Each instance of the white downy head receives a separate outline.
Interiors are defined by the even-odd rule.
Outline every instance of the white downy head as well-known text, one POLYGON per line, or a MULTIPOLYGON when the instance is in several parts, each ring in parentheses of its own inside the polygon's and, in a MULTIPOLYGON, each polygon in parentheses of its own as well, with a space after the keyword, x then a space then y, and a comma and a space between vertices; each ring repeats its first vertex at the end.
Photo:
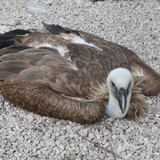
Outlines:
POLYGON ((117 68, 113 70, 109 73, 107 80, 107 84, 109 92, 109 100, 107 104, 106 105, 106 113, 109 117, 114 118, 124 118, 128 111, 130 106, 131 94, 133 86, 133 79, 132 75, 130 71, 124 68, 117 68))

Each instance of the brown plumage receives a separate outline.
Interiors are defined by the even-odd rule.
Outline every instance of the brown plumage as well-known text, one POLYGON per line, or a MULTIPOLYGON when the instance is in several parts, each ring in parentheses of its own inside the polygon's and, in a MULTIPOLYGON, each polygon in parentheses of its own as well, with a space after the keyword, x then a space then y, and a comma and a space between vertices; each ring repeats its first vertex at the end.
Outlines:
POLYGON ((130 107, 128 112, 125 118, 132 120, 136 120, 140 117, 145 115, 145 112, 148 108, 143 99, 145 95, 153 95, 160 92, 160 76, 152 69, 142 61, 139 58, 136 54, 124 47, 105 40, 91 34, 80 31, 76 31, 58 26, 43 24, 50 32, 41 33, 39 32, 29 33, 22 38, 16 37, 11 45, 0 50, 0 83, 1 94, 9 101, 21 107, 40 114, 69 120, 82 123, 93 123, 101 119, 105 113, 105 104, 108 100, 108 89, 106 81, 109 72, 116 68, 122 67, 130 71, 133 75, 135 81, 133 86, 130 107))

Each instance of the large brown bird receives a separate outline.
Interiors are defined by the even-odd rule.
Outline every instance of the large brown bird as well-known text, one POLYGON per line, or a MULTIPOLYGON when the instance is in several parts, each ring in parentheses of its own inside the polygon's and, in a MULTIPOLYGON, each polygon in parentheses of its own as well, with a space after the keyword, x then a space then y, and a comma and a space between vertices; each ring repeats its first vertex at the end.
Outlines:
POLYGON ((136 120, 140 117, 145 115, 145 113, 148 108, 144 100, 144 95, 153 95, 160 92, 160 75, 158 74, 141 60, 136 54, 124 47, 105 40, 94 35, 80 31, 72 30, 68 28, 63 28, 58 25, 51 25, 43 24, 48 31, 42 32, 19 30, 14 30, 1 35, 0 45, 0 85, 1 93, 5 99, 18 106, 43 115, 66 119, 77 122, 84 123, 92 123, 101 119, 105 113, 109 116, 115 118, 121 118, 125 117, 131 120, 136 120))

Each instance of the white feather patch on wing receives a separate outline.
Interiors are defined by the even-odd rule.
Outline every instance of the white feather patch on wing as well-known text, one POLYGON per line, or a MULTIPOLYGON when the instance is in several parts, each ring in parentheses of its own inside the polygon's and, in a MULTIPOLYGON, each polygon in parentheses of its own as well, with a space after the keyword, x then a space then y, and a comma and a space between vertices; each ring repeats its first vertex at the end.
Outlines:
POLYGON ((131 66, 131 71, 134 77, 145 77, 145 75, 142 68, 137 68, 133 66, 131 66))
POLYGON ((50 43, 44 42, 46 43, 40 43, 37 41, 35 41, 30 43, 26 46, 35 48, 44 47, 53 48, 53 47, 50 43))
POLYGON ((62 57, 66 56, 65 55, 66 52, 67 54, 67 50, 65 50, 65 48, 61 46, 57 46, 56 48, 62 57))
POLYGON ((65 58, 69 61, 72 61, 70 56, 66 56, 65 58))
POLYGON ((89 43, 88 44, 85 40, 78 36, 75 36, 72 41, 74 43, 78 43, 87 45, 95 48, 101 51, 103 50, 91 42, 89 43))
POLYGON ((73 63, 70 64, 70 65, 72 69, 78 71, 78 70, 77 66, 73 63))
POLYGON ((72 34, 66 35, 67 34, 61 36, 61 37, 72 42, 72 43, 76 43, 83 44, 93 47, 101 51, 102 51, 102 48, 100 48, 91 42, 89 43, 87 42, 82 38, 78 36, 72 34))
POLYGON ((44 42, 46 43, 42 43, 41 46, 42 47, 46 47, 53 48, 53 47, 50 43, 44 42))

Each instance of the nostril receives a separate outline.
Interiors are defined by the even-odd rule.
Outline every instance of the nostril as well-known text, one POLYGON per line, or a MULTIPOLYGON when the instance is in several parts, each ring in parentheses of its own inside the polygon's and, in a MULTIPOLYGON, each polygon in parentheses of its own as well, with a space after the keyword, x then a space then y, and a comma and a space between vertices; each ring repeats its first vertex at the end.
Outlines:
POLYGON ((126 90, 124 88, 120 88, 119 92, 119 96, 126 96, 127 94, 126 95, 126 90))

